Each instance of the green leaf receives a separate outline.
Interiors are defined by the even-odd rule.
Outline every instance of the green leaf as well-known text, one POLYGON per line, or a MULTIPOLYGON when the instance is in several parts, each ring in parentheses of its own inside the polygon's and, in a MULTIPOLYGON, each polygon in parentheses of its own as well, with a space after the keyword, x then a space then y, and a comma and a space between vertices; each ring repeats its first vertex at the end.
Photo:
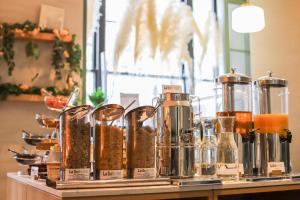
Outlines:
POLYGON ((99 87, 95 90, 97 91, 92 92, 90 96, 89 94, 89 98, 91 102, 92 102, 94 106, 98 106, 96 105, 103 103, 106 99, 106 97, 101 87, 99 87))

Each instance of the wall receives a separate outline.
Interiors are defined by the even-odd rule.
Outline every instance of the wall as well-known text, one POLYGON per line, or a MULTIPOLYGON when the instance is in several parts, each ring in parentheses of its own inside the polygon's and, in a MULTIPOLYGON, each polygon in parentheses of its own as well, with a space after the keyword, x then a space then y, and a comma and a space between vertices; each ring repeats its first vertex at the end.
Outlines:
POLYGON ((252 72, 253 78, 256 78, 265 75, 267 70, 272 70, 274 75, 287 79, 289 82, 289 89, 290 93, 289 100, 289 118, 290 128, 293 133, 293 140, 291 153, 294 170, 300 172, 300 161, 299 157, 300 153, 300 124, 298 120, 300 119, 300 103, 299 105, 300 93, 299 87, 300 85, 300 80, 299 76, 300 72, 300 28, 299 24, 300 20, 300 14, 299 10, 300 6, 300 0, 252 0, 252 2, 262 7, 265 12, 266 22, 266 26, 264 30, 260 32, 251 34, 251 56, 252 72))
MULTIPOLYGON (((58 114, 48 111, 42 102, 38 103, 0 101, 0 192, 1 196, 0 199, 6 199, 5 194, 5 186, 6 172, 11 171, 25 170, 26 168, 19 165, 13 160, 12 156, 13 155, 6 150, 9 148, 21 150, 23 145, 24 147, 29 148, 21 139, 21 133, 22 129, 30 131, 34 133, 42 134, 51 133, 51 130, 45 130, 39 127, 35 119, 35 114, 40 113, 49 114, 54 116, 58 114)), ((27 19, 38 23, 39 16, 40 4, 46 4, 66 9, 65 10, 65 27, 69 29, 71 33, 76 33, 79 44, 82 44, 83 18, 83 0, 28 0, 24 1, 18 0, 0 0, 0 22, 7 22, 11 23, 18 22, 23 22, 27 19)), ((49 78, 49 74, 51 73, 51 65, 52 43, 39 43, 42 55, 38 61, 27 59, 24 53, 24 47, 26 42, 22 41, 18 41, 15 46, 16 54, 16 68, 12 77, 7 77, 7 66, 0 64, 0 73, 4 82, 5 81, 20 83, 33 84, 40 86, 44 86, 53 83, 49 78), (37 72, 41 73, 39 78, 36 82, 31 83, 30 78, 37 72)))
MULTIPOLYGON (((24 1, 16 0, 0 0, 0 22, 16 23, 17 22, 22 23, 26 20, 30 20, 38 24, 41 4, 45 4, 65 9, 65 14, 64 27, 68 29, 72 33, 77 34, 77 40, 81 46, 82 42, 83 12, 83 0, 28 0, 24 1)), ((26 58, 25 49, 26 41, 17 41, 15 44, 15 60, 16 66, 12 76, 7 76, 7 68, 4 63, 0 63, 1 68, 0 72, 0 76, 2 76, 2 82, 8 82, 17 84, 21 83, 29 85, 42 86, 56 85, 63 86, 64 81, 58 82, 54 80, 54 71, 51 66, 52 47, 52 43, 39 42, 38 44, 41 50, 41 55, 39 60, 37 60, 26 58), (39 77, 32 83, 31 80, 36 73, 39 73, 39 77)))

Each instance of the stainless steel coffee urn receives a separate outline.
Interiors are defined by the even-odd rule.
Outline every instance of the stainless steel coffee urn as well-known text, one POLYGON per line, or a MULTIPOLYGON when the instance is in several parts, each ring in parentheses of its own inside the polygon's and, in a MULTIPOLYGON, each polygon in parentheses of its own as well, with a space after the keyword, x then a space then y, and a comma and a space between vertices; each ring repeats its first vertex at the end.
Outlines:
POLYGON ((271 72, 268 72, 268 75, 260 78, 254 82, 254 92, 255 96, 254 100, 255 104, 254 126, 256 131, 255 154, 255 166, 258 172, 258 175, 265 176, 273 176, 280 175, 291 172, 290 159, 290 152, 289 148, 291 141, 291 133, 288 129, 288 82, 284 79, 273 77, 271 72))
POLYGON ((216 81, 217 83, 217 90, 219 99, 218 102, 217 117, 228 116, 235 116, 234 132, 234 136, 238 147, 239 155, 240 170, 240 174, 243 174, 243 170, 245 176, 252 176, 252 150, 251 145, 253 142, 252 125, 252 87, 251 78, 242 74, 236 73, 232 68, 230 73, 219 76, 216 81))
POLYGON ((179 178, 192 177, 195 173, 195 152, 193 132, 192 128, 193 116, 191 103, 189 94, 181 93, 164 93, 158 99, 159 107, 157 111, 157 138, 156 147, 157 155, 156 159, 157 175, 160 177, 166 177, 179 178))

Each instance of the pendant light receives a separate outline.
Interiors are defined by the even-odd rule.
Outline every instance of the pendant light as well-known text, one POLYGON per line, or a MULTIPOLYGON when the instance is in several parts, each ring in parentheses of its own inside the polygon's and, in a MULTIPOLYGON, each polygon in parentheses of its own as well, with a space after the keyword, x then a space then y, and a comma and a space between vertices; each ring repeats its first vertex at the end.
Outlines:
POLYGON ((249 33, 261 31, 265 26, 265 22, 264 11, 261 7, 256 6, 253 4, 248 2, 241 5, 237 8, 233 10, 232 15, 232 29, 237 32, 242 33, 249 33))

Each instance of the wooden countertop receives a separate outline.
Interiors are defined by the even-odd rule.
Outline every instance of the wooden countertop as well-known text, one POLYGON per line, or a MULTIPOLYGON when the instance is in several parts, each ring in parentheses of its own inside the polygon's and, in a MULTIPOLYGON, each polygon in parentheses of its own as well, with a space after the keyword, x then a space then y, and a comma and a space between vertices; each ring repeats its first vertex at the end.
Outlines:
POLYGON ((107 188, 89 189, 78 189, 58 190, 51 188, 46 185, 45 181, 35 180, 31 179, 29 175, 18 175, 15 173, 7 173, 7 177, 19 183, 30 186, 36 189, 52 195, 60 199, 65 199, 83 197, 105 197, 130 196, 136 195, 138 196, 145 195, 149 197, 144 199, 151 199, 150 196, 155 194, 166 195, 177 194, 176 198, 183 197, 195 197, 199 195, 204 195, 211 196, 206 199, 217 199, 216 196, 228 195, 235 194, 247 194, 261 192, 288 191, 286 190, 300 190, 300 180, 292 180, 288 179, 280 180, 274 180, 254 182, 247 182, 243 181, 235 182, 226 182, 221 185, 207 185, 195 186, 179 187, 175 185, 138 187, 107 188))
POLYGON ((179 187, 175 185, 158 186, 136 187, 109 188, 85 189, 78 189, 58 190, 51 188, 46 185, 45 181, 39 180, 33 180, 30 176, 26 175, 18 175, 15 173, 7 173, 8 177, 24 184, 26 184, 56 196, 59 197, 73 197, 96 196, 110 196, 114 195, 118 196, 125 195, 150 194, 159 193, 172 193, 176 192, 199 191, 208 191, 213 189, 212 185, 197 186, 185 187, 179 187))

